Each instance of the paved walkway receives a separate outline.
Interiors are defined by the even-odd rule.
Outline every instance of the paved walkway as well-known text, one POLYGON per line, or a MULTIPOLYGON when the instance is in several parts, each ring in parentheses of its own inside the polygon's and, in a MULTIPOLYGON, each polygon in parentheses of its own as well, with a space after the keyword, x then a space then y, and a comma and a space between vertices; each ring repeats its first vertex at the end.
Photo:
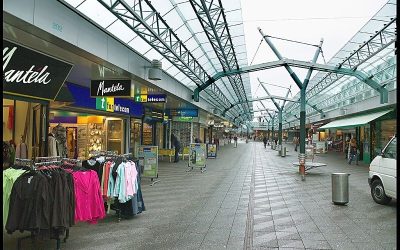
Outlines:
MULTIPOLYGON (((305 181, 301 181, 297 168, 291 166, 291 162, 298 161, 292 146, 288 144, 288 156, 283 158, 270 148, 264 149, 261 142, 239 143, 237 148, 233 148, 233 144, 222 146, 217 159, 207 159, 207 171, 203 173, 199 171, 186 172, 186 162, 173 163, 161 162, 159 169, 160 182, 150 187, 150 180, 143 180, 142 187, 147 211, 130 220, 123 220, 118 223, 116 217, 111 215, 97 225, 80 224, 71 228, 69 241, 62 244, 62 249, 242 249, 288 249, 292 248, 305 249, 396 249, 396 204, 394 200, 387 206, 378 205, 371 199, 368 182, 368 165, 348 165, 342 155, 331 153, 318 156, 314 161, 328 163, 327 167, 310 170, 305 181), (350 172, 350 201, 347 206, 336 206, 331 203, 331 176, 333 172, 350 172)), ((15 235, 10 236, 3 233, 3 249, 15 249, 15 235)), ((35 249, 55 249, 55 240, 36 243, 35 249)), ((23 249, 28 249, 29 240, 23 243, 23 249)))

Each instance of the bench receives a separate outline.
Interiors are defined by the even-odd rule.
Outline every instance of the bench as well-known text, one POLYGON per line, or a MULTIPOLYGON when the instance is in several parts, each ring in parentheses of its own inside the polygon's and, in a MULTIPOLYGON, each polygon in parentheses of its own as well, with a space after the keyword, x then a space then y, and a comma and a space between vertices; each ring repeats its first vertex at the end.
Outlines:
MULTIPOLYGON (((310 169, 321 167, 326 166, 328 165, 324 163, 312 162, 306 162, 305 165, 305 171, 312 170, 310 169)), ((300 166, 299 162, 292 162, 293 166, 297 166, 298 167, 300 166)))
POLYGON ((159 158, 160 156, 162 160, 164 156, 170 157, 169 158, 169 162, 172 162, 172 158, 174 157, 175 151, 174 149, 159 149, 158 156, 159 154, 159 158))
POLYGON ((182 152, 183 153, 178 155, 182 156, 182 159, 185 160, 185 156, 187 156, 189 160, 189 147, 184 147, 182 152))

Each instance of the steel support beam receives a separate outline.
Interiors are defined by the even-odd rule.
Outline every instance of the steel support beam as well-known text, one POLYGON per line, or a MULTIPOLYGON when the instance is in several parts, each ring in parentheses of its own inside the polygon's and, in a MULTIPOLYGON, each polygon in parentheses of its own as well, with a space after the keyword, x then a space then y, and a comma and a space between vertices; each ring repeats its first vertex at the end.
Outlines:
MULTIPOLYGON (((372 79, 373 77, 366 74, 360 71, 333 66, 320 64, 316 63, 297 60, 289 59, 281 59, 281 60, 265 63, 244 67, 237 70, 228 71, 224 72, 219 72, 207 80, 205 84, 197 87, 194 91, 194 95, 193 97, 196 102, 196 96, 199 97, 199 93, 211 85, 216 81, 221 78, 230 75, 239 74, 258 71, 284 66, 285 68, 296 67, 308 69, 312 68, 313 70, 351 76, 355 77, 377 91, 381 94, 381 103, 387 103, 388 93, 387 89, 383 86, 382 86, 372 79)), ((298 78, 296 74, 292 70, 289 72, 293 80, 297 79, 296 85, 298 86, 303 84, 298 78)))
POLYGON ((278 124, 279 122, 278 129, 278 142, 281 148, 282 144, 282 115, 284 106, 288 96, 290 92, 290 88, 288 91, 285 98, 283 105, 281 106, 276 102, 274 96, 273 98, 267 89, 262 82, 258 79, 262 87, 268 95, 269 96, 270 96, 274 104, 278 111, 278 124))
MULTIPOLYGON (((386 48, 395 42, 397 38, 396 33, 396 22, 397 18, 394 18, 388 22, 389 23, 384 24, 382 28, 374 34, 358 48, 342 61, 338 66, 339 67, 345 66, 351 68, 349 69, 355 70, 362 64, 366 62, 372 58, 386 48)), ((329 73, 325 75, 319 73, 312 79, 317 79, 315 85, 314 83, 307 92, 306 96, 308 100, 319 94, 323 90, 330 86, 343 77, 343 75, 333 73, 329 73)), ((298 108, 298 104, 290 105, 290 111, 298 108)), ((385 101, 386 97, 382 97, 381 103, 385 101)))
MULTIPOLYGON (((306 91, 312 71, 313 71, 314 67, 309 67, 304 82, 301 82, 295 72, 291 69, 290 65, 285 64, 285 68, 288 72, 296 84, 300 89, 300 140, 299 167, 299 171, 302 177, 302 180, 305 180, 305 121, 306 115, 305 111, 306 101, 306 91)), ((259 27, 259 31, 264 39, 273 51, 277 57, 281 60, 283 59, 279 52, 267 36, 266 37, 259 27)), ((312 64, 315 64, 319 55, 323 41, 323 39, 321 39, 320 43, 313 57, 312 64)))

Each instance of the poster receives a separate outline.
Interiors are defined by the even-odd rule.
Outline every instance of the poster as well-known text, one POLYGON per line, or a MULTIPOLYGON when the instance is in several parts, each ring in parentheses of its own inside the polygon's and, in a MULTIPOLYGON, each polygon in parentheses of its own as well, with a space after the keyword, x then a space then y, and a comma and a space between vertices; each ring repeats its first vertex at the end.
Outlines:
POLYGON ((189 167, 204 167, 206 163, 206 144, 202 143, 191 143, 189 149, 189 167))
POLYGON ((207 144, 207 158, 216 158, 217 156, 217 145, 215 144, 207 144))
POLYGON ((138 149, 139 166, 143 167, 143 172, 142 176, 144 177, 157 178, 158 176, 158 146, 148 146, 140 145, 138 149))

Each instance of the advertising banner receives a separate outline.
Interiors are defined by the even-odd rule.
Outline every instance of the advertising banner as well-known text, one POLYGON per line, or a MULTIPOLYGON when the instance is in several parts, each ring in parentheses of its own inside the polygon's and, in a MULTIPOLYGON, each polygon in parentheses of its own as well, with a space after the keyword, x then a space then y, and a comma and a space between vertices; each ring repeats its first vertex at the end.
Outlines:
POLYGON ((143 172, 142 176, 144 177, 157 178, 158 176, 158 146, 148 146, 140 145, 138 149, 139 166, 143 167, 143 172))
POLYGON ((217 145, 215 144, 207 144, 207 158, 216 158, 217 156, 217 145))
POLYGON ((3 39, 3 93, 21 96, 46 100, 54 100, 59 92, 64 82, 72 69, 72 64, 62 61, 25 47, 3 39))
POLYGON ((202 143, 191 143, 189 149, 189 167, 204 167, 206 164, 206 144, 202 143))
POLYGON ((90 93, 91 97, 131 97, 131 80, 92 80, 91 83, 90 93))

